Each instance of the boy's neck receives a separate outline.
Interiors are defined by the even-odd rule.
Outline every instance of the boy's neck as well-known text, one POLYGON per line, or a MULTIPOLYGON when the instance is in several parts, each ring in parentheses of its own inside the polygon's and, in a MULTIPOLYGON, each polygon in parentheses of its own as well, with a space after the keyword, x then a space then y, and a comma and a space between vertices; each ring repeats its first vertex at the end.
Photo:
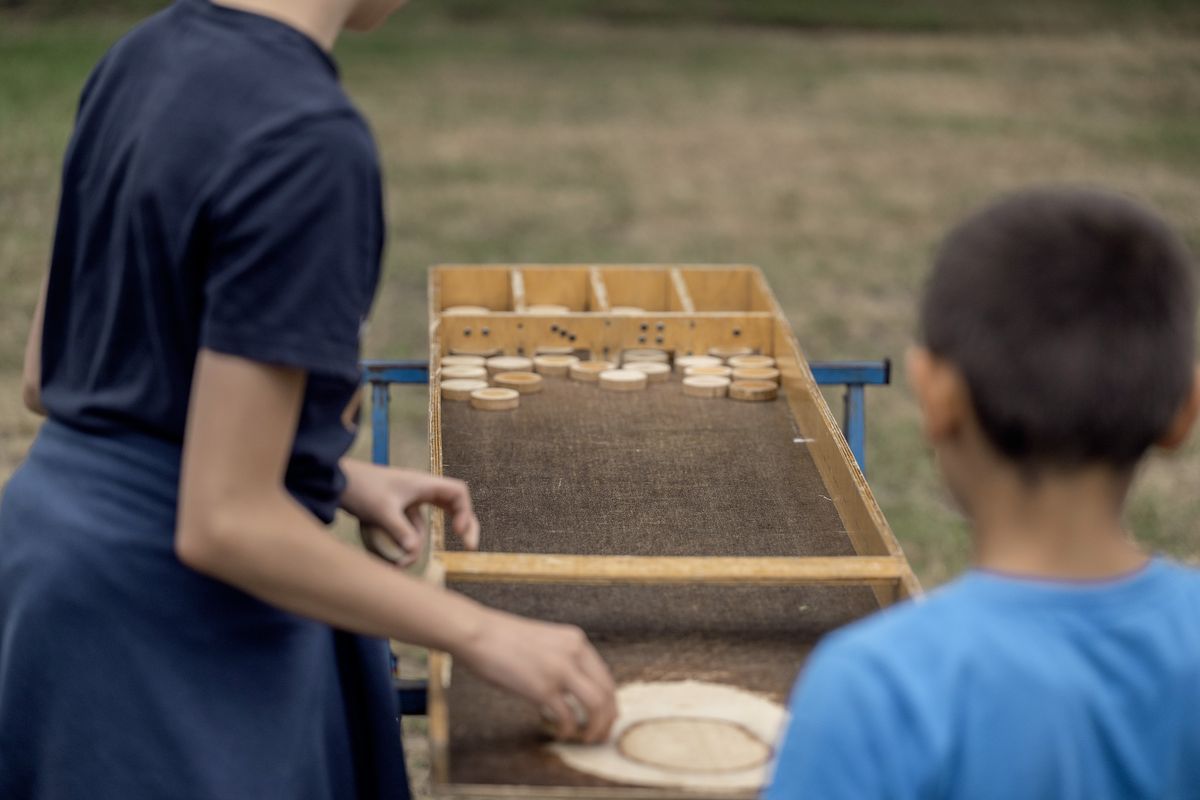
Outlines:
POLYGON ((988 481, 974 493, 970 506, 974 530, 975 564, 980 568, 1037 578, 1068 580, 1099 580, 1121 576, 1145 566, 1147 558, 1127 532, 1121 520, 1122 507, 1131 479, 1107 469, 1096 468, 1067 473, 1046 473, 1032 482, 1013 471, 988 481))
POLYGON ((272 18, 294 28, 312 39, 325 51, 331 51, 344 25, 349 10, 347 3, 328 0, 210 0, 215 4, 272 18))

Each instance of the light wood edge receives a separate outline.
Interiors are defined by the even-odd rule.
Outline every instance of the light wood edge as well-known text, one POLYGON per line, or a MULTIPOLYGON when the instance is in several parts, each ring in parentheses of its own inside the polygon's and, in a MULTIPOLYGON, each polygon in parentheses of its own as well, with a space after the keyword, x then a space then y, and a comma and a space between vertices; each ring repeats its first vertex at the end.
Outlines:
POLYGON ((679 267, 673 267, 668 270, 669 278, 682 313, 692 314, 696 313, 695 306, 681 271, 679 267))
POLYGON ((513 313, 524 313, 526 309, 525 289, 524 276, 522 270, 518 268, 510 268, 510 283, 512 299, 513 313))
POLYGON ((908 568, 902 557, 886 556, 803 557, 645 556, 589 556, 564 554, 488 553, 454 551, 438 553, 434 557, 444 570, 447 582, 500 582, 514 584, 564 583, 699 584, 776 585, 811 584, 870 585, 893 587, 907 574, 908 568))
POLYGON ((693 800, 753 800, 758 792, 701 792, 682 789, 657 789, 629 787, 566 787, 544 786, 452 784, 434 782, 432 786, 434 796, 446 800, 518 800, 526 798, 533 800, 693 800))
POLYGON ((601 271, 598 267, 593 266, 589 268, 589 278, 591 290, 596 308, 592 310, 602 313, 609 313, 611 307, 608 295, 606 283, 601 271))
POLYGON ((761 291, 772 303, 776 317, 774 352, 781 373, 780 381, 792 413, 808 442, 809 452, 817 466, 856 552, 860 555, 887 555, 899 558, 905 567, 895 592, 875 590, 881 606, 919 595, 923 592, 904 555, 903 550, 883 514, 836 420, 822 396, 795 335, 760 271, 755 268, 755 278, 761 291))

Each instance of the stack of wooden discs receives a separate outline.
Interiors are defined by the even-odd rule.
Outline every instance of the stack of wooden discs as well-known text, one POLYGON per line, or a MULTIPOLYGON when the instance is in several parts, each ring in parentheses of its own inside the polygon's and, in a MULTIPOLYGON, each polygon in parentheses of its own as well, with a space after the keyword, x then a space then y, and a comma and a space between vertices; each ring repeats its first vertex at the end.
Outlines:
POLYGON ((614 391, 636 391, 645 389, 649 379, 645 373, 630 369, 615 369, 599 373, 599 384, 602 389, 614 391))
POLYGON ((476 389, 470 396, 471 407, 480 410, 498 411, 516 409, 519 405, 520 394, 514 389, 494 387, 476 389))
POLYGON ((550 354, 534 356, 534 365, 537 372, 542 375, 559 377, 568 375, 571 367, 579 363, 580 359, 573 355, 562 355, 550 354))
POLYGON ((570 367, 569 373, 572 380, 584 382, 598 382, 600 374, 606 371, 617 369, 614 362, 598 360, 592 361, 580 361, 570 367))
POLYGON ((443 380, 462 379, 487 379, 487 370, 482 366, 461 366, 451 365, 449 366, 443 366, 440 371, 440 375, 443 380))
POLYGON ((733 369, 732 376, 734 380, 764 380, 779 383, 780 372, 777 368, 771 367, 739 367, 733 369))
POLYGON ((448 355, 441 357, 439 362, 440 366, 444 367, 457 366, 465 366, 484 367, 486 359, 480 356, 474 355, 448 355))
POLYGON ((774 400, 778 393, 778 386, 774 381, 756 380, 736 380, 731 383, 728 390, 731 399, 746 401, 767 401, 774 400))
POLYGON ((649 348, 635 348, 622 351, 621 358, 622 364, 634 362, 646 362, 669 363, 670 358, 667 352, 661 349, 649 348))
POLYGON ((519 371, 528 372, 533 369, 533 361, 528 358, 517 356, 496 356, 486 360, 486 368, 489 374, 494 375, 503 372, 514 372, 519 371))
POLYGON ((750 355, 754 352, 752 348, 743 346, 717 346, 709 348, 708 355, 724 360, 729 359, 733 357, 750 355))
POLYGON ((537 347, 535 351, 535 356, 546 355, 575 355, 575 347, 572 345, 564 345, 560 346, 554 345, 543 345, 537 347))
POLYGON ((704 355, 680 356, 676 358, 674 362, 675 370, 681 374, 686 373, 687 368, 706 366, 710 367, 722 365, 722 360, 715 357, 704 355))
POLYGON ((493 376, 492 380, 495 386, 514 390, 521 394, 533 394, 541 391, 543 387, 543 381, 542 376, 532 372, 524 371, 499 372, 493 376))
POLYGON ((645 373, 649 382, 661 382, 665 381, 670 377, 671 369, 668 364, 660 362, 654 362, 634 361, 623 364, 623 369, 639 371, 645 373))
POLYGON ((477 390, 487 388, 488 384, 486 380, 478 379, 452 379, 441 381, 440 386, 442 399, 456 401, 468 401, 472 393, 477 390))
POLYGON ((715 366, 693 366, 687 367, 684 371, 685 377, 706 376, 712 376, 726 378, 730 378, 733 371, 731 367, 721 365, 715 366))
POLYGON ((718 398, 726 396, 731 384, 730 378, 714 375, 696 375, 683 378, 683 390, 686 395, 695 397, 710 398, 718 398))
POLYGON ((728 365, 735 369, 746 368, 771 368, 775 366, 775 359, 769 356, 761 355, 741 355, 730 357, 727 361, 728 365))

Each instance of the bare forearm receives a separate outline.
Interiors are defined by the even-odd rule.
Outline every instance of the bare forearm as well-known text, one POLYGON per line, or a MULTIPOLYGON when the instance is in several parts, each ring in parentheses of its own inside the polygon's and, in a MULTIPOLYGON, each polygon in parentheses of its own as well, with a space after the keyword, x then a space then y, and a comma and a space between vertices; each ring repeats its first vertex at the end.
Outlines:
POLYGON ((398 639, 418 645, 456 652, 477 638, 489 610, 466 598, 420 580, 330 536, 308 513, 283 492, 271 502, 222 514, 226 521, 209 524, 223 526, 223 532, 190 539, 186 530, 179 537, 181 558, 195 568, 278 607, 355 632, 398 639), (192 547, 188 542, 204 541, 204 546, 192 547))

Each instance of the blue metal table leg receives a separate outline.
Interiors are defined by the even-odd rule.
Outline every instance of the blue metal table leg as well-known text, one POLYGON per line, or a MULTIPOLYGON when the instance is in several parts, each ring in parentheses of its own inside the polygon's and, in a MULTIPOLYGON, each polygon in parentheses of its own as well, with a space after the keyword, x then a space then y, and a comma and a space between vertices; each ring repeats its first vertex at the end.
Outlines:
POLYGON ((389 383, 381 381, 372 383, 372 461, 377 464, 387 465, 390 460, 389 408, 390 400, 389 383))
POLYGON ((853 383, 847 385, 844 397, 844 408, 843 431, 850 448, 862 472, 866 475, 866 431, 865 388, 863 384, 853 383))

